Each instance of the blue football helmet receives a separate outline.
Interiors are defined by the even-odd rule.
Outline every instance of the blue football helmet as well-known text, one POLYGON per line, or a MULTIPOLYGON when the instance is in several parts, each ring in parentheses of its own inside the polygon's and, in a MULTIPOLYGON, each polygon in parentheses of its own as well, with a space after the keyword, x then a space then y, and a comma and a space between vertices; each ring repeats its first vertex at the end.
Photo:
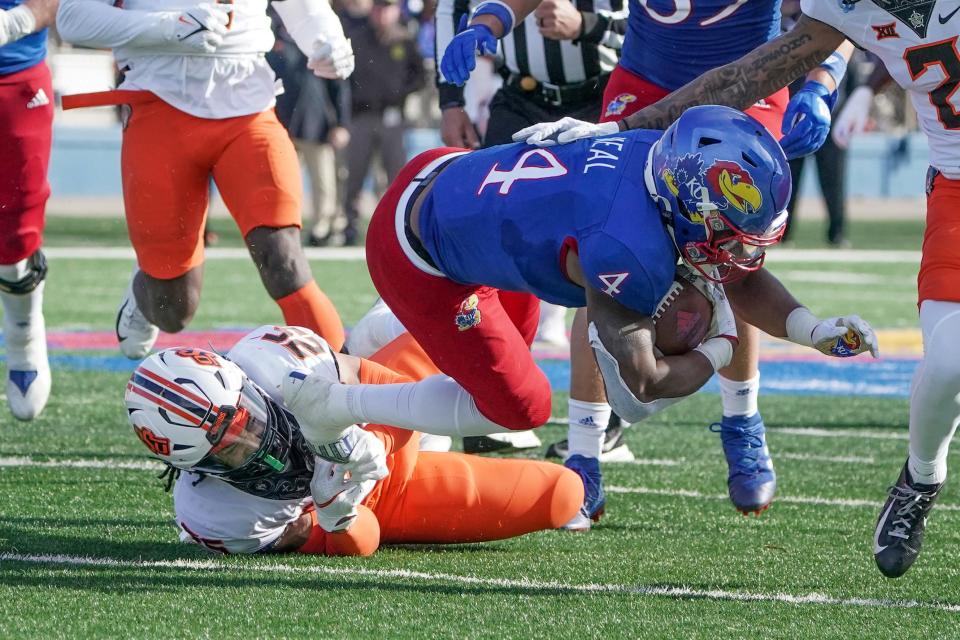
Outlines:
POLYGON ((723 282, 734 280, 762 267, 766 248, 780 241, 786 228, 788 204, 791 192, 791 175, 785 154, 775 139, 757 120, 735 109, 710 105, 689 108, 668 128, 652 149, 646 169, 648 189, 659 204, 683 260, 711 280, 723 282))

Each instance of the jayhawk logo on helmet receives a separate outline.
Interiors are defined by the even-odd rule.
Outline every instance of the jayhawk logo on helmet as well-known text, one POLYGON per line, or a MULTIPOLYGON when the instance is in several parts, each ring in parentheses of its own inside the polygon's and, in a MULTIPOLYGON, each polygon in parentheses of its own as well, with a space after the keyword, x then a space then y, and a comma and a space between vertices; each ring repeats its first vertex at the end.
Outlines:
POLYGON ((677 200, 682 202, 689 218, 693 222, 703 222, 703 217, 697 205, 704 202, 704 194, 709 200, 709 191, 705 192, 706 188, 702 168, 703 164, 700 154, 686 154, 680 158, 673 169, 665 168, 661 174, 662 178, 668 189, 677 200))
POLYGON ((763 200, 760 190, 755 186, 753 178, 750 173, 734 161, 717 160, 706 170, 706 178, 711 187, 713 192, 723 196, 723 200, 714 200, 721 209, 726 209, 728 204, 743 213, 749 214, 757 212, 761 208, 763 200))
POLYGON ((620 115, 626 110, 628 104, 636 101, 637 99, 635 95, 627 93, 623 93, 618 95, 609 102, 606 108, 604 116, 605 117, 620 115))

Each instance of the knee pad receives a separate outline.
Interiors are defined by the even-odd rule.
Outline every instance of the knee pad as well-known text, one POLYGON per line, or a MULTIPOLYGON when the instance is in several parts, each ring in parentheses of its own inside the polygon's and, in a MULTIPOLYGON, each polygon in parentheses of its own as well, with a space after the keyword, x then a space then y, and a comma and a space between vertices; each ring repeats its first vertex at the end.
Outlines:
POLYGON ((16 295, 23 295, 32 292, 45 278, 48 269, 46 259, 42 251, 38 249, 34 254, 27 259, 28 274, 16 281, 11 282, 0 278, 0 292, 16 295))

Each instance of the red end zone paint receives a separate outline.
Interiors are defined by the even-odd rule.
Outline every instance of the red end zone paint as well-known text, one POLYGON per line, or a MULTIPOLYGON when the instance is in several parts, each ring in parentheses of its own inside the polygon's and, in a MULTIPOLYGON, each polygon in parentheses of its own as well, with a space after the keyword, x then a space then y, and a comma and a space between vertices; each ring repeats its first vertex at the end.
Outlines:
MULTIPOLYGON (((227 329, 207 331, 186 331, 176 334, 161 333, 154 349, 162 349, 170 347, 196 347, 207 349, 212 345, 219 350, 226 350, 248 333, 250 329, 227 329)), ((106 331, 51 331, 47 333, 48 346, 51 350, 55 349, 72 351, 95 350, 118 350, 118 343, 115 333, 106 331)))

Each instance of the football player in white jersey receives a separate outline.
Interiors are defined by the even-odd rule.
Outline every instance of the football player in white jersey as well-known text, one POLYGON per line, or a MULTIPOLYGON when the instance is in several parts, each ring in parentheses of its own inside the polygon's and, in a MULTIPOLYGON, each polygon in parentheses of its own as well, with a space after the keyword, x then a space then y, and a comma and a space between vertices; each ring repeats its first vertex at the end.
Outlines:
POLYGON ((304 403, 302 377, 354 384, 408 383, 438 371, 407 332, 388 341, 368 360, 336 353, 318 335, 304 328, 263 326, 244 337, 225 355, 190 348, 166 349, 147 358, 130 377, 125 398, 130 423, 142 443, 159 459, 181 471, 172 495, 181 539, 220 553, 294 552, 330 555, 370 555, 383 543, 461 543, 501 539, 561 526, 576 515, 585 494, 580 476, 562 466, 541 461, 496 459, 423 450, 414 431, 381 425, 349 426, 334 437, 322 438, 310 401, 304 403))
MULTIPOLYGON (((924 355, 913 379, 909 423, 909 456, 882 509, 874 534, 874 557, 883 575, 896 578, 907 571, 919 555, 927 517, 946 480, 948 447, 960 421, 960 298, 960 96, 957 91, 960 81, 960 13, 955 2, 886 0, 802 0, 803 15, 791 30, 732 63, 708 72, 663 100, 621 121, 621 128, 664 128, 688 107, 697 104, 723 104, 742 109, 778 87, 788 84, 825 60, 847 38, 880 58, 892 78, 908 92, 929 141, 931 166, 926 179, 927 219, 918 284, 924 355)), ((617 126, 558 121, 525 133, 557 142, 618 131, 617 126)), ((801 308, 790 318, 790 335, 800 341, 809 336, 813 316, 801 308)))
MULTIPOLYGON (((66 0, 58 7, 57 24, 59 35, 72 44, 113 49, 123 80, 118 90, 63 97, 64 108, 118 104, 125 105, 121 166, 127 227, 139 262, 117 315, 116 330, 122 353, 135 360, 149 353, 160 329, 175 333, 187 325, 198 307, 202 277, 203 233, 212 178, 243 235, 267 291, 280 307, 287 323, 314 329, 338 349, 343 342, 343 328, 336 310, 314 281, 300 244, 302 183, 295 148, 274 113, 276 78, 263 56, 274 44, 266 0, 66 0)), ((353 70, 353 52, 327 0, 273 0, 272 5, 316 74, 328 78, 346 78, 353 70)))

